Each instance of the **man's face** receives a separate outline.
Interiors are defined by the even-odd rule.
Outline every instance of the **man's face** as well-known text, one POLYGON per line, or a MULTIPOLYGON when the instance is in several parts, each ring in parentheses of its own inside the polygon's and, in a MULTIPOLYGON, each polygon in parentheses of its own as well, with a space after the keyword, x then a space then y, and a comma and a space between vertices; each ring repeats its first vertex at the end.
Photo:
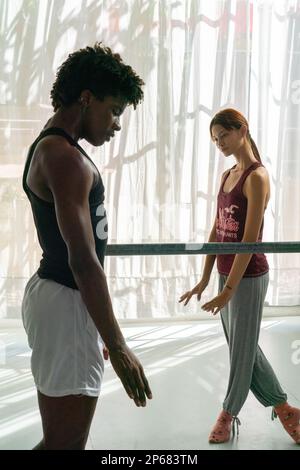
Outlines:
POLYGON ((101 101, 91 94, 83 116, 83 120, 82 125, 83 135, 81 136, 94 146, 100 146, 109 141, 116 134, 114 133, 121 129, 120 121, 120 117, 127 105, 123 98, 119 97, 107 96, 101 101))

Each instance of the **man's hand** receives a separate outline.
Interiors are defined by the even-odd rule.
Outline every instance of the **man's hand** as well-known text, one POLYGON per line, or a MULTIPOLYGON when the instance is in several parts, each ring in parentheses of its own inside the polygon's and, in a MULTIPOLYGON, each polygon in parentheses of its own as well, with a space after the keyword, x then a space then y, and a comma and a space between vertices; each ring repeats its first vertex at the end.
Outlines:
POLYGON ((142 366, 138 359, 130 349, 125 345, 116 349, 110 349, 109 354, 111 363, 116 373, 119 377, 129 397, 132 398, 137 406, 146 406, 146 397, 151 400, 152 394, 142 366))
POLYGON ((215 315, 228 303, 231 298, 234 292, 227 289, 225 290, 224 290, 217 296, 210 301, 204 304, 201 308, 206 311, 211 312, 210 311, 215 315))

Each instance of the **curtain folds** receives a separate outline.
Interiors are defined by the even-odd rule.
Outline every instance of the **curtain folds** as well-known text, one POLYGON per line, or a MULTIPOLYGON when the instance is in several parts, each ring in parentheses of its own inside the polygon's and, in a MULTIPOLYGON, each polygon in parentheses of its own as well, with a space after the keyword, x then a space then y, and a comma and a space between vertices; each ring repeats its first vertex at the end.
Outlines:
MULTIPOLYGON (((210 141, 209 123, 215 112, 224 107, 235 107, 248 117, 252 136, 256 142, 271 178, 272 190, 271 200, 265 216, 264 241, 298 241, 300 231, 300 163, 297 150, 300 146, 300 55, 300 1, 194 0, 1 0, 0 5, 0 153, 0 318, 19 318, 24 285, 38 267, 40 253, 28 201, 22 191, 21 176, 28 147, 52 113, 49 96, 56 69, 71 51, 100 40, 120 53, 125 61, 132 65, 146 82, 144 102, 135 110, 127 109, 122 119, 122 130, 112 142, 100 148, 92 148, 82 143, 101 171, 106 189, 106 207, 108 215, 110 243, 202 242, 207 240, 216 214, 216 199, 221 173, 234 164, 233 158, 225 160, 210 141)), ((199 313, 199 305, 194 301, 185 309, 177 302, 180 295, 198 281, 205 261, 201 256, 107 258, 105 267, 117 317, 126 319, 147 318, 178 318, 199 313)), ((292 306, 300 304, 300 254, 269 254, 270 282, 266 303, 275 306, 292 306)), ((203 300, 211 298, 217 291, 217 274, 215 269, 203 300)))

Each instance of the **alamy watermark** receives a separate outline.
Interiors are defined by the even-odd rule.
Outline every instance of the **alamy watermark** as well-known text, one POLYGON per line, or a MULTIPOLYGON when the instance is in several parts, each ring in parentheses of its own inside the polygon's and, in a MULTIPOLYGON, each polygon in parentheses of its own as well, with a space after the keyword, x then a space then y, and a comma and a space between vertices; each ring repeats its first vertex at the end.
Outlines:
POLYGON ((291 86, 294 91, 291 94, 291 99, 292 103, 297 105, 300 104, 300 81, 299 79, 297 80, 292 81, 291 86))
POLYGON ((292 354, 291 359, 293 364, 295 365, 299 365, 300 363, 300 339, 297 339, 292 342, 291 348, 295 350, 292 354))

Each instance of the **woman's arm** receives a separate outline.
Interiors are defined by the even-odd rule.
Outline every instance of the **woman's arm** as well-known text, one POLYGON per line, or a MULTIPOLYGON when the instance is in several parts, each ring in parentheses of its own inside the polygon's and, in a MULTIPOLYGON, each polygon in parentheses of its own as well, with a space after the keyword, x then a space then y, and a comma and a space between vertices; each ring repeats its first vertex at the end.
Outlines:
MULTIPOLYGON (((210 279, 211 273, 216 259, 216 255, 206 255, 204 267, 202 276, 202 280, 208 283, 210 279)), ((216 228, 217 222, 217 215, 216 215, 214 223, 208 239, 208 242, 216 242, 217 240, 216 228)), ((227 169, 222 175, 221 177, 221 181, 219 191, 221 187, 222 187, 225 176, 229 173, 227 169)))
MULTIPOLYGON (((206 255, 204 267, 202 276, 202 280, 209 282, 212 270, 215 262, 216 256, 217 255, 206 255)), ((216 216, 214 224, 209 236, 208 241, 209 242, 215 242, 217 241, 216 236, 216 224, 217 218, 216 216)))
MULTIPOLYGON (((207 286, 209 282, 212 270, 215 262, 216 257, 215 253, 211 255, 206 255, 204 267, 202 277, 198 283, 193 289, 186 292, 180 297, 179 302, 184 302, 184 306, 188 304, 189 301, 193 295, 197 295, 198 302, 201 298, 202 293, 207 286)), ((216 234, 217 216, 215 218, 214 224, 211 230, 209 237, 208 242, 216 242, 217 240, 216 234)), ((225 176, 228 171, 227 169, 222 175, 221 182, 221 187, 225 176)))

